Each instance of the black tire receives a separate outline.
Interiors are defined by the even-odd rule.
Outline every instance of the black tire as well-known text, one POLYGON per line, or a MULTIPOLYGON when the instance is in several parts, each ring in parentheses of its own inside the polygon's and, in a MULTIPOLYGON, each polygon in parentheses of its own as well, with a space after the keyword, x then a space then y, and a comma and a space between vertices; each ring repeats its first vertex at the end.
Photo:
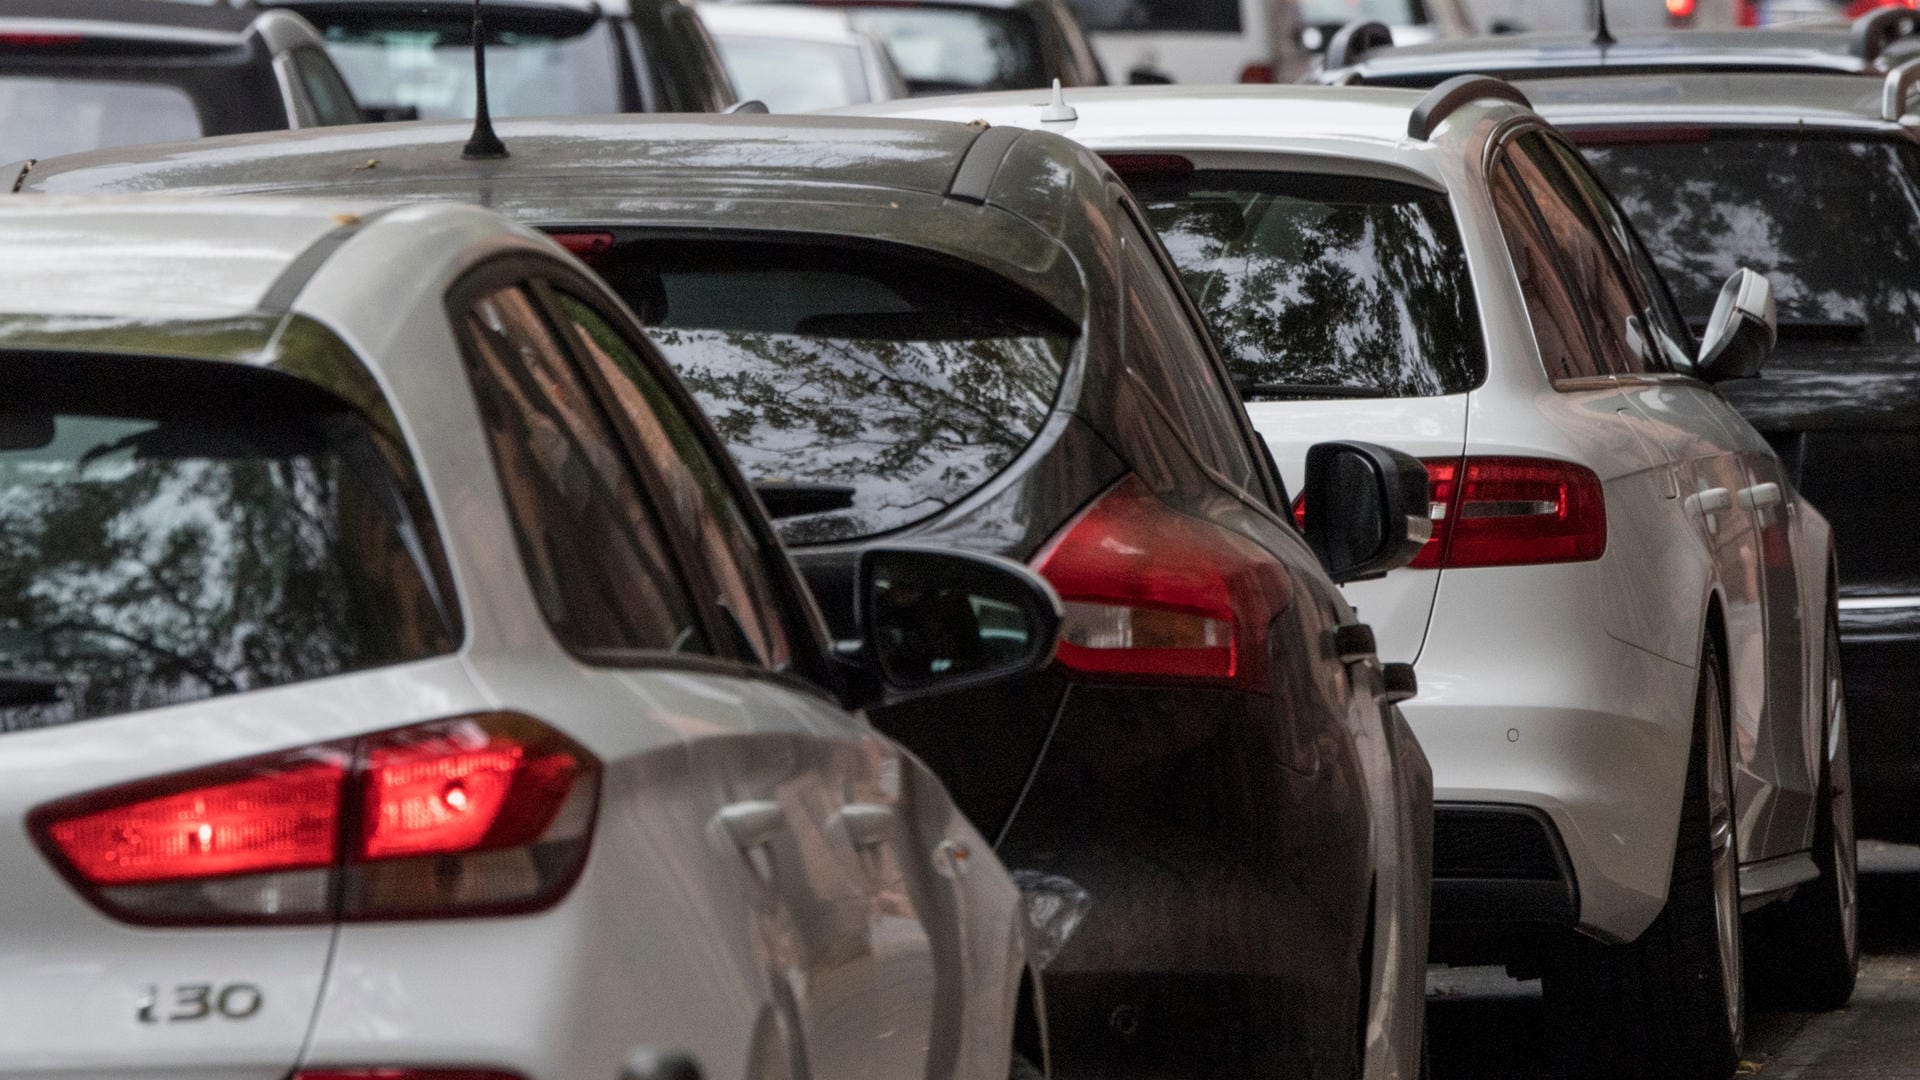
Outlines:
POLYGON ((1857 874, 1844 690, 1840 674, 1837 617, 1830 611, 1827 622, 1824 740, 1812 856, 1821 873, 1817 880, 1799 888, 1789 901, 1761 914, 1765 934, 1767 986, 1785 1007, 1811 1011, 1829 1011, 1846 1005, 1854 992, 1858 969, 1857 874))
POLYGON ((1636 942, 1614 946, 1572 935, 1549 951, 1543 978, 1547 1046, 1560 1075, 1571 1078, 1658 1080, 1724 1080, 1736 1069, 1744 1026, 1737 865, 1725 686, 1717 648, 1710 639, 1703 650, 1688 773, 1666 906, 1636 942), (1718 791, 1710 781, 1712 768, 1720 770, 1718 791))

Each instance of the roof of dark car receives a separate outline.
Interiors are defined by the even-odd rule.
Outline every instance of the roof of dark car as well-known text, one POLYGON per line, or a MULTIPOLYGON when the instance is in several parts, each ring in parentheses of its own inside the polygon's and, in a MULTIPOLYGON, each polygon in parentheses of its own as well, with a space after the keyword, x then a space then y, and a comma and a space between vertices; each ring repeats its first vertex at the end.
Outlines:
POLYGON ((189 3, 176 0, 88 0, 84 3, 73 0, 0 0, 0 19, 27 18, 113 23, 126 25, 243 33, 259 16, 259 12, 215 4, 189 3))
MULTIPOLYGON (((1458 74, 1490 74, 1511 80, 1565 77, 1586 73, 1685 70, 1861 73, 1870 70, 1870 64, 1849 52, 1849 32, 1843 27, 1831 29, 1767 29, 1621 34, 1613 45, 1596 45, 1592 31, 1503 35, 1389 48, 1367 53, 1349 70, 1355 82, 1378 85, 1428 86, 1458 74)), ((1327 72, 1329 80, 1342 73, 1327 72)))

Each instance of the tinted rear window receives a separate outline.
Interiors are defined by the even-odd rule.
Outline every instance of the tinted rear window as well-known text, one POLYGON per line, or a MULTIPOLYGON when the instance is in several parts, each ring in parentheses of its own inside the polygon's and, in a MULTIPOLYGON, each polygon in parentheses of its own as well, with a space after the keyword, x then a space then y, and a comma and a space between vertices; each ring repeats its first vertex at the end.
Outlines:
MULTIPOLYGON (((474 70, 470 12, 412 12, 383 5, 379 9, 307 10, 308 16, 322 32, 335 63, 361 106, 414 106, 423 120, 472 116, 474 105, 474 70)), ((496 115, 515 116, 615 113, 623 109, 614 43, 604 21, 582 12, 527 10, 519 12, 489 12, 486 22, 486 56, 490 110, 496 115)))
POLYGON ((1046 307, 996 278, 915 257, 774 244, 664 244, 651 241, 623 248, 597 267, 637 312, 752 481, 842 485, 855 489, 852 507, 778 521, 783 537, 792 544, 850 540, 901 528, 955 504, 1004 469, 1034 440, 1052 410, 1074 339, 1072 330, 1046 307))
POLYGON ((887 45, 900 71, 915 93, 1046 87, 1050 80, 1036 26, 1024 13, 977 8, 917 6, 877 6, 852 9, 857 24, 879 36, 887 45))
POLYGON ((194 139, 204 134, 202 121, 192 97, 184 89, 167 83, 94 80, 52 76, 0 75, 0 157, 43 159, 57 155, 152 142, 194 139))
POLYGON ((863 103, 870 99, 860 50, 852 45, 718 34, 715 41, 741 100, 760 100, 776 112, 799 112, 863 103))
POLYGON ((1463 393, 1481 384, 1487 362, 1461 239, 1445 195, 1413 186, 1345 176, 1243 172, 1201 172, 1185 183, 1135 179, 1132 184, 1207 321, 1245 396, 1418 397, 1463 393))
POLYGON ((1091 31, 1126 30, 1134 31, 1238 33, 1241 29, 1240 0, 1073 0, 1072 7, 1085 28, 1091 31))
POLYGON ((1743 265, 1769 276, 1784 335, 1823 338, 1838 344, 1920 344, 1920 155, 1902 141, 1765 136, 1705 138, 1694 141, 1582 146, 1589 160, 1614 193, 1665 276, 1685 315, 1697 323, 1707 318, 1726 279, 1743 265))
POLYGON ((1423 24, 1428 21, 1424 5, 1418 0, 1303 0, 1300 17, 1307 23, 1315 25, 1343 25, 1356 21, 1378 21, 1391 26, 1402 26, 1423 24))
POLYGON ((36 728, 297 682, 449 652, 456 636, 438 610, 424 546, 435 546, 430 526, 417 530, 411 481, 393 470, 393 447, 340 400, 290 377, 205 363, 8 355, 9 390, 0 408, 0 731, 36 728))

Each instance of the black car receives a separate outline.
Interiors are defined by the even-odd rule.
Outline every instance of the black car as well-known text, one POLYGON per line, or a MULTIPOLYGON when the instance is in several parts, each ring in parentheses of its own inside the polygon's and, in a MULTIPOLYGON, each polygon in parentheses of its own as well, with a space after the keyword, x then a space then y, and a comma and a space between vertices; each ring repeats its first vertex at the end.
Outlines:
MULTIPOLYGON (((1431 864, 1431 774, 1394 701, 1408 688, 1373 657, 1372 640, 1289 518, 1289 500, 1155 234, 1120 181, 1090 152, 1049 133, 971 125, 829 117, 506 120, 498 126, 511 158, 463 163, 464 125, 368 127, 355 140, 230 139, 109 162, 105 154, 42 164, 25 177, 28 190, 70 192, 164 188, 478 201, 546 229, 595 267, 639 315, 756 485, 837 635, 852 634, 854 574, 861 552, 878 543, 929 543, 1003 556, 1035 567, 1066 601, 1059 661, 1040 675, 873 712, 875 724, 923 757, 1025 885, 1058 915, 1039 945, 1056 1073, 1349 1078, 1357 1073, 1378 956, 1425 955, 1426 868, 1431 864)), ((1354 540, 1320 549, 1343 580, 1411 558, 1404 513, 1424 520, 1426 477, 1414 459, 1354 443, 1319 450, 1306 480, 1320 536, 1354 540)))
POLYGON ((1508 81, 1661 73, 1701 73, 1848 74, 1877 73, 1919 44, 1920 14, 1900 6, 1864 14, 1852 22, 1762 29, 1608 32, 1594 30, 1521 33, 1394 47, 1384 24, 1355 23, 1336 34, 1317 81, 1334 84, 1427 88, 1453 77, 1469 74, 1493 75, 1508 81))
POLYGON ((876 34, 887 44, 912 93, 919 95, 1047 87, 1056 79, 1068 87, 1106 84, 1107 78, 1067 0, 817 0, 779 0, 783 2, 814 2, 848 10, 858 26, 876 34))
MULTIPOLYGON (((675 0, 486 0, 482 4, 491 110, 497 115, 544 115, 723 110, 735 102, 735 92, 709 35, 691 7, 675 0)), ((297 10, 319 29, 332 56, 360 100, 383 119, 432 119, 471 116, 473 100, 472 0, 259 0, 263 5, 297 10)))
POLYGON ((222 134, 357 123, 364 115, 310 25, 294 14, 151 0, 0 0, 0 159, 36 158, 93 149, 222 134))

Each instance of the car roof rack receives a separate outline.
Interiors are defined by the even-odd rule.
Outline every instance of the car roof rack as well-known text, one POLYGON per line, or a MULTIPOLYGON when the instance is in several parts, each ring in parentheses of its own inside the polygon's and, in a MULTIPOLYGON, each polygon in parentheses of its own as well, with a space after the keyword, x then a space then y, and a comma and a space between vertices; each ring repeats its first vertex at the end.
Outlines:
POLYGON ((1503 80, 1489 76, 1468 74, 1454 77, 1440 83, 1427 93, 1412 110, 1407 132, 1412 139, 1426 141, 1443 120, 1463 105, 1482 99, 1498 99, 1531 109, 1531 102, 1518 88, 1503 80))
POLYGON ((1907 99, 1916 84, 1920 84, 1920 57, 1893 68, 1888 74, 1884 82, 1881 109, 1882 118, 1890 122, 1898 122, 1907 113, 1907 99))
POLYGON ((1866 64, 1874 63, 1891 43, 1920 32, 1920 13, 1906 7, 1884 7, 1859 17, 1852 22, 1849 37, 1849 52, 1866 64))
POLYGON ((1326 51, 1324 65, 1326 69, 1346 68, 1358 63, 1365 54, 1378 48, 1391 46, 1393 42, 1391 29, 1383 22, 1355 20, 1342 26, 1333 36, 1326 51))

